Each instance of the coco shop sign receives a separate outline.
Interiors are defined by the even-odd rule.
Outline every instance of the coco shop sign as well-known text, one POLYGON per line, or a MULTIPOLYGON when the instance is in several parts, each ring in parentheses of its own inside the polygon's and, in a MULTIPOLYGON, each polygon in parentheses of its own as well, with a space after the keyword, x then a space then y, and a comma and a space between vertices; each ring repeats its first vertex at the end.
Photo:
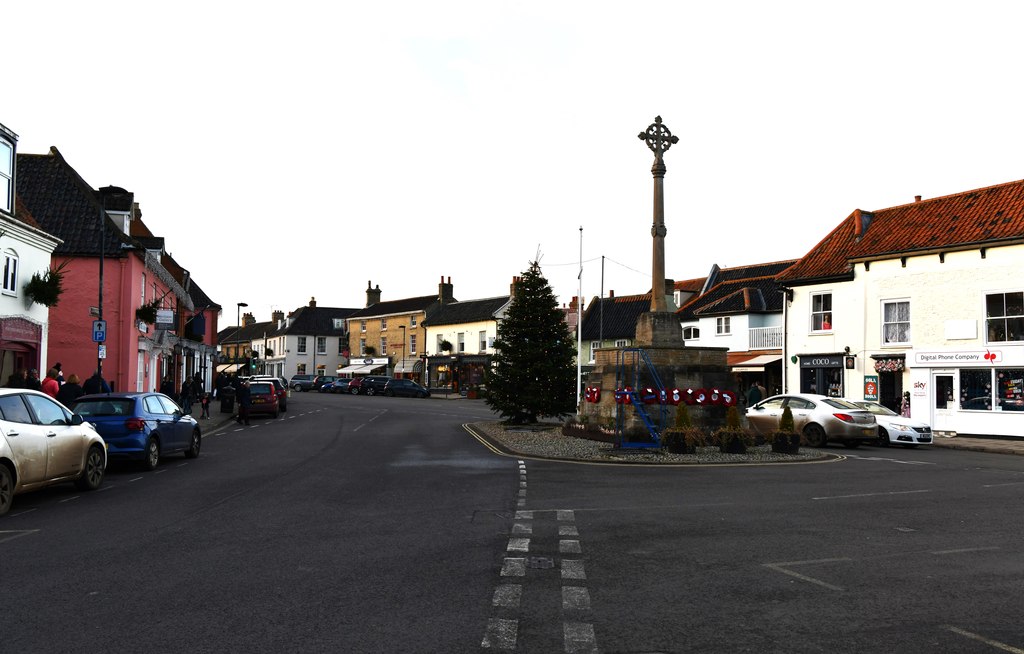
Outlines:
POLYGON ((816 356, 804 356, 800 357, 800 368, 839 368, 843 367, 843 355, 818 355, 816 356))

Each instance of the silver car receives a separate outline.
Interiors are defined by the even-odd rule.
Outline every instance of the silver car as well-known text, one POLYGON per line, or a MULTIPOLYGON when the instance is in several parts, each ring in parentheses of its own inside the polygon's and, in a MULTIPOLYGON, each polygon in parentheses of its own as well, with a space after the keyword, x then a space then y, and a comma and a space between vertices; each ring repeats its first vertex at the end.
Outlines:
POLYGON ((875 416, 878 426, 878 444, 885 446, 892 444, 898 444, 908 447, 915 447, 919 444, 932 444, 932 431, 928 424, 905 417, 875 402, 865 401, 854 401, 854 403, 872 412, 875 416))
POLYGON ((2 388, 0 392, 0 515, 9 512, 15 495, 61 482, 74 482, 81 490, 95 490, 102 484, 107 463, 107 453, 104 441, 91 425, 45 394, 31 390, 2 388))
POLYGON ((777 430, 784 409, 787 405, 792 412, 795 432, 802 434, 808 445, 822 448, 829 440, 842 442, 845 447, 856 448, 862 443, 875 441, 878 435, 875 417, 871 412, 844 399, 811 394, 788 394, 773 396, 747 408, 746 415, 748 422, 758 434, 765 435, 777 430))

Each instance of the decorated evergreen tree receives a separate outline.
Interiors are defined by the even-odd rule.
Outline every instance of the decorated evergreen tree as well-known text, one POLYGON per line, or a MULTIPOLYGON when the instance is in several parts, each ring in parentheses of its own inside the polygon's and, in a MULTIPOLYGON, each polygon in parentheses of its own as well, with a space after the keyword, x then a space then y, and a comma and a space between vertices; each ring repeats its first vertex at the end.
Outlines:
POLYGON ((504 319, 499 323, 492 365, 486 374, 487 403, 509 423, 522 424, 537 422, 538 417, 560 417, 576 411, 576 372, 574 343, 551 288, 541 272, 538 262, 533 262, 516 283, 514 296, 504 319))

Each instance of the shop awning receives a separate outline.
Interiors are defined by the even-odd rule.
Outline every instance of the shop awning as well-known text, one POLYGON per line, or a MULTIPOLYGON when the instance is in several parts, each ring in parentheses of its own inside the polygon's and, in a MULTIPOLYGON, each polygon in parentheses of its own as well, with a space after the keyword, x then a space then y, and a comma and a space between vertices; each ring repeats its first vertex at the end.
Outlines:
POLYGON ((420 372, 421 367, 421 363, 419 359, 413 359, 409 358, 399 362, 394 369, 395 373, 413 373, 420 372))
POLYGON ((347 366, 337 371, 339 374, 346 375, 369 375, 375 371, 385 367, 384 365, 362 364, 357 364, 353 365, 347 366))
POLYGON ((237 371, 241 364, 221 364, 216 367, 216 371, 219 373, 232 373, 237 371))
POLYGON ((740 362, 740 364, 731 367, 732 372, 764 372, 764 366, 776 362, 781 361, 782 357, 781 355, 768 354, 770 355, 759 355, 747 360, 740 362))

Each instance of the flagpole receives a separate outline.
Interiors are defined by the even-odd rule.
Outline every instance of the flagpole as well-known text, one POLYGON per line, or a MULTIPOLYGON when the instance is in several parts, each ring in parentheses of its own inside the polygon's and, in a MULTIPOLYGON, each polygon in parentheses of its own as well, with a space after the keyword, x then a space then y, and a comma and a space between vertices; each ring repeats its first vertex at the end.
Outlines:
POLYGON ((581 225, 579 229, 580 235, 578 285, 577 308, 577 390, 576 397, 578 414, 582 413, 581 400, 582 366, 582 307, 583 303, 582 288, 582 257, 583 235, 583 228, 581 225))

